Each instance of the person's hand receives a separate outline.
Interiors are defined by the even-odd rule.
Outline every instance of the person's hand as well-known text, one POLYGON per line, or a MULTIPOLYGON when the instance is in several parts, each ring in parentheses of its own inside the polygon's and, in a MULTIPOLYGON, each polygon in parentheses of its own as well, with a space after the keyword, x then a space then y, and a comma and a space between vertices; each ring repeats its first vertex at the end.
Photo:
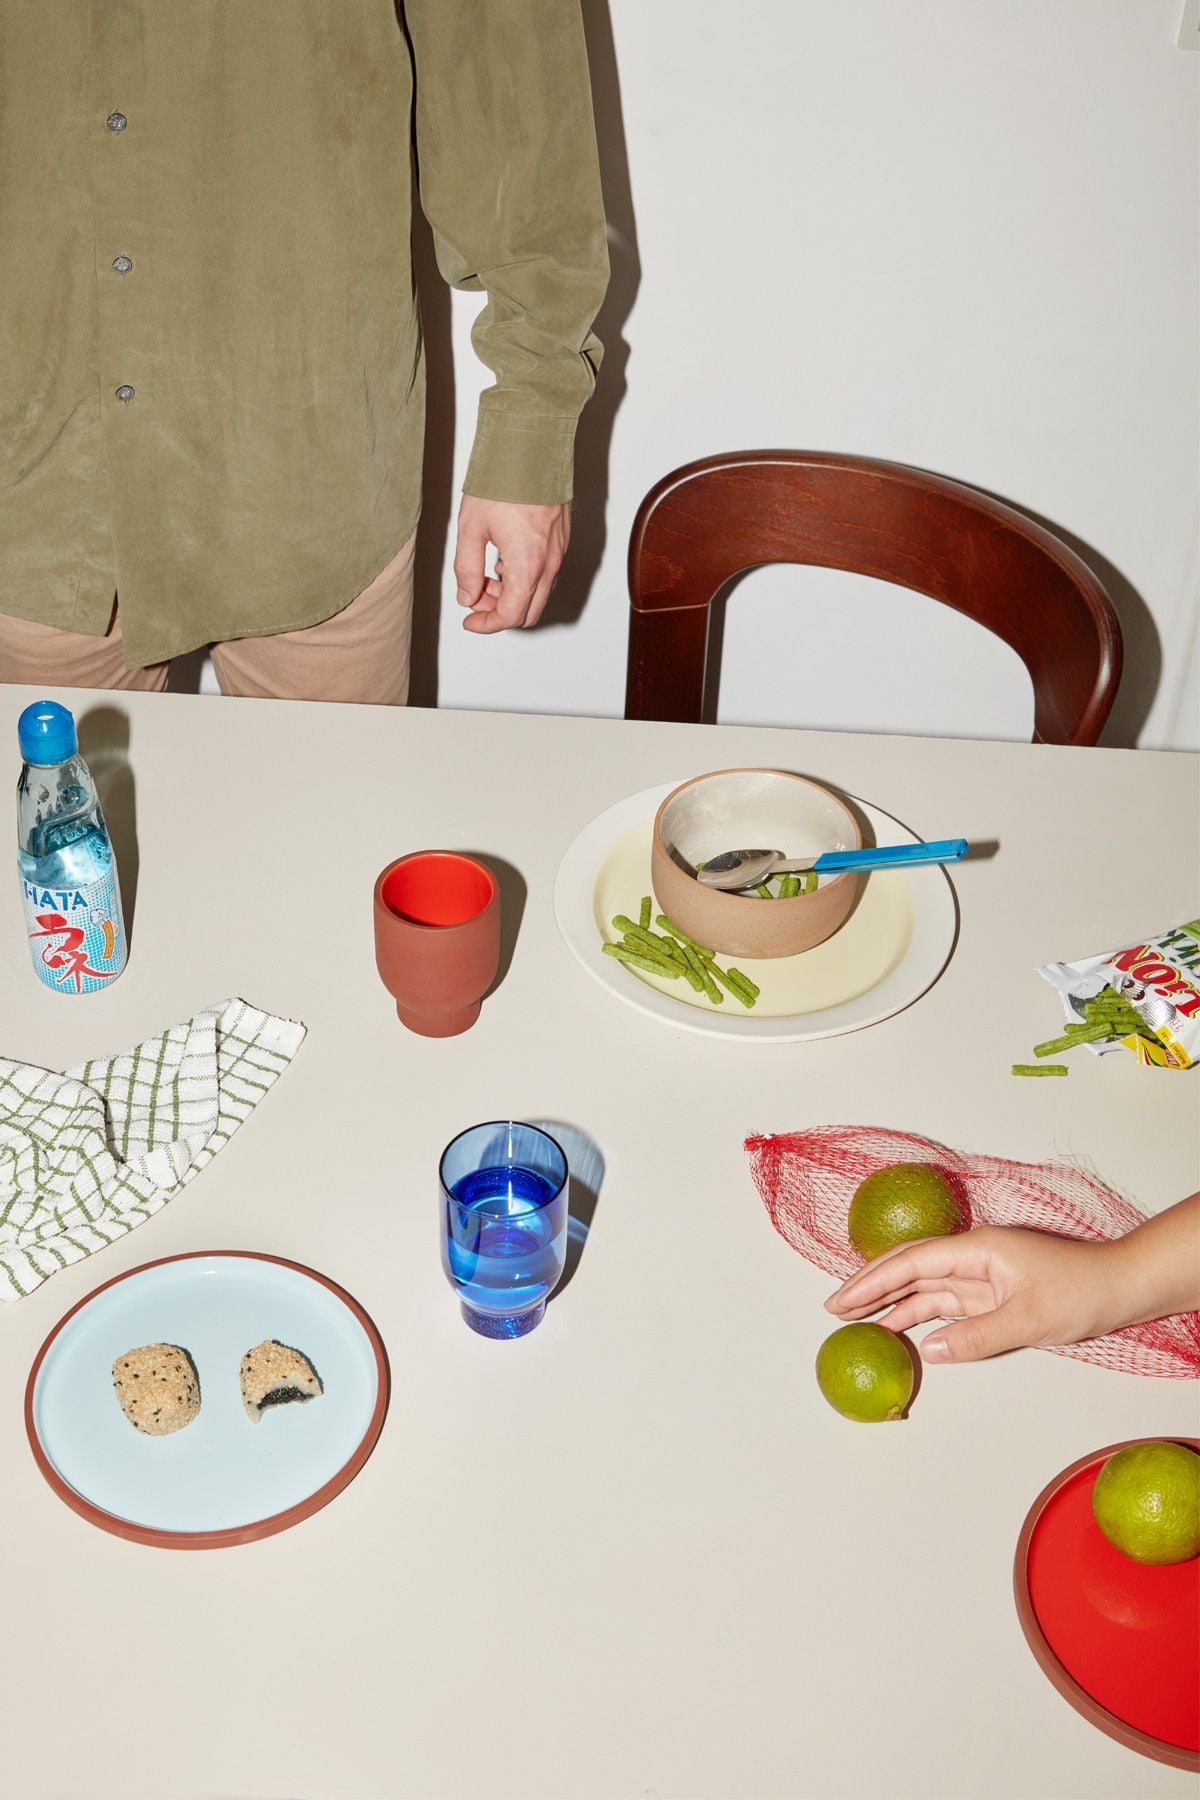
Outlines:
POLYGON ((463 623, 466 630, 476 633, 492 633, 516 627, 532 627, 540 618, 566 552, 570 533, 570 505, 529 505, 484 500, 464 494, 459 514, 457 547, 454 565, 458 604, 470 609, 463 623), (489 540, 498 547, 497 578, 486 578, 484 557, 489 540))
POLYGON ((889 1307, 878 1322, 897 1333, 935 1318, 958 1320, 926 1336, 921 1345, 922 1360, 930 1363, 969 1361, 1025 1346, 1069 1344, 1102 1334, 1129 1320, 1122 1316, 1122 1240, 1098 1245, 1018 1228, 982 1227, 953 1235, 929 1238, 888 1251, 849 1278, 825 1303, 827 1309, 849 1323, 889 1307))

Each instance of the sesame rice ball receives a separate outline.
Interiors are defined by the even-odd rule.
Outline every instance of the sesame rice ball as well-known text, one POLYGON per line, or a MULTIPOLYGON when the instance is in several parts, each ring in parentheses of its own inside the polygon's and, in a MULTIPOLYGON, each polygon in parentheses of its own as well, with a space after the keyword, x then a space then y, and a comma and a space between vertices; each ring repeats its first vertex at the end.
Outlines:
POLYGON ((142 1434, 157 1436, 167 1435, 187 1427, 199 1413, 201 1403, 199 1377, 189 1352, 178 1345, 159 1343, 131 1349, 116 1359, 112 1368, 114 1392, 125 1418, 142 1434))

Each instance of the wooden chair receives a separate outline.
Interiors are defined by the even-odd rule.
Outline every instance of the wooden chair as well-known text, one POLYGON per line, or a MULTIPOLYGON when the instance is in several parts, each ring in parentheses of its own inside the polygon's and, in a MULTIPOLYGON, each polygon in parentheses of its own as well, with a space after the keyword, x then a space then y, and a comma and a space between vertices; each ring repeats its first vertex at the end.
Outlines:
POLYGON ((1124 655, 1119 622, 1102 585, 1074 552, 1045 529, 1001 503, 957 483, 907 466, 853 456, 793 451, 750 451, 706 458, 669 473, 644 499, 634 523, 629 554, 630 618, 626 718, 696 721, 701 717, 711 602, 733 575, 764 564, 787 562, 848 570, 916 590, 976 620, 1014 648, 1029 669, 1035 696, 1034 742, 1094 745, 1116 695, 1124 655))

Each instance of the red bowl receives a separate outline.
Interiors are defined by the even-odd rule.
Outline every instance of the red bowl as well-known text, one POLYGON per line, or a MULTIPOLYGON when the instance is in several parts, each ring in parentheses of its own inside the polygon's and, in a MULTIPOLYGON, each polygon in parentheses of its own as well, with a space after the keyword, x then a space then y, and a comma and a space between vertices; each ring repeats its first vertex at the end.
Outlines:
MULTIPOLYGON (((1156 1760, 1200 1772, 1200 1558, 1176 1565, 1152 1566, 1135 1563, 1113 1547, 1095 1524, 1091 1502, 1093 1485, 1105 1460, 1126 1444, 1115 1444, 1090 1454, 1057 1475, 1036 1499, 1021 1530, 1014 1566, 1014 1588, 1019 1620, 1030 1648, 1049 1679, 1078 1711, 1111 1737, 1156 1760)), ((1200 1451, 1200 1440, 1181 1438, 1173 1440, 1200 1451)))

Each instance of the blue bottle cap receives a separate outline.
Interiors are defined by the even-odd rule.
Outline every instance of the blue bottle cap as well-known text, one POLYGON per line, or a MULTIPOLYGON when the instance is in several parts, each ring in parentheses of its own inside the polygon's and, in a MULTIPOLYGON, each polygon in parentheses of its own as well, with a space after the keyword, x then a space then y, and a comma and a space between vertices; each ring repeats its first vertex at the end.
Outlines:
POLYGON ((78 753, 78 743, 74 717, 68 709, 53 701, 43 700, 30 705, 21 714, 18 723, 18 739, 20 754, 25 762, 36 765, 48 766, 66 762, 78 753))

